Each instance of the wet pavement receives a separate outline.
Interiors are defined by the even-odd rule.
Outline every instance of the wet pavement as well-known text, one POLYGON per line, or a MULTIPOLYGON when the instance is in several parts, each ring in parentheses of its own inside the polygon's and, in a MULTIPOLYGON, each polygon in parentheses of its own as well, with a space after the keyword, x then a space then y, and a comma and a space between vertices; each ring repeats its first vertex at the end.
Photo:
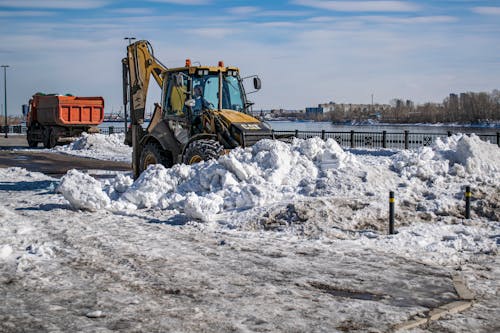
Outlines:
POLYGON ((112 161, 106 161, 61 154, 49 152, 41 148, 37 148, 29 149, 25 136, 17 135, 13 135, 6 138, 0 137, 0 168, 15 167, 21 167, 30 171, 39 172, 56 177, 64 175, 68 170, 72 169, 85 170, 90 174, 105 177, 108 171, 110 175, 115 175, 117 171, 131 171, 131 167, 129 163, 112 161))

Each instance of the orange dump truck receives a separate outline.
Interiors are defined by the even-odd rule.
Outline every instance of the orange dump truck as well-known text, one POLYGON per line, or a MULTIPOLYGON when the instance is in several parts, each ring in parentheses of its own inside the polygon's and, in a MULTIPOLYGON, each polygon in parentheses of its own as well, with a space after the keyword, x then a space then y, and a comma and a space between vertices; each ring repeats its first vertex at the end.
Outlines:
POLYGON ((104 116, 104 101, 102 97, 80 97, 65 95, 50 95, 36 94, 30 99, 29 108, 29 112, 27 118, 27 140, 30 147, 36 147, 41 141, 46 149, 54 147, 57 143, 70 141, 74 137, 81 135, 82 132, 94 133, 99 131, 97 126, 103 122, 104 116))

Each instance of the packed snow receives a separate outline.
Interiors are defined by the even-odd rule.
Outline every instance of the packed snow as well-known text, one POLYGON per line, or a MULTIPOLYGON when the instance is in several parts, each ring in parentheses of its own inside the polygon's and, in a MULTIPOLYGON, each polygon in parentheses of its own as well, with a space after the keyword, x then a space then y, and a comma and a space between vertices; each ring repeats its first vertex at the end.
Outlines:
MULTIPOLYGON (((4 288, 17 279, 24 282, 26 299, 38 296, 40 287, 53 290, 54 296, 36 302, 36 308, 64 307, 79 331, 121 330, 224 331, 388 331, 396 324, 458 298, 451 280, 451 275, 462 274, 478 299, 472 309, 420 328, 415 331, 497 331, 499 274, 498 246, 500 242, 500 148, 474 136, 454 135, 427 147, 412 151, 344 150, 334 140, 296 139, 290 144, 266 139, 248 148, 236 149, 214 161, 168 168, 153 164, 135 181, 127 174, 120 173, 113 179, 97 179, 73 169, 59 180, 18 168, 0 169, 1 230, 0 253, 4 288), (388 191, 396 192, 396 235, 387 235, 388 191), (464 192, 466 184, 472 187, 472 219, 464 220, 464 192), (88 300, 71 305, 59 302, 68 293, 88 300)), ((115 156, 113 138, 87 136, 72 152, 85 156, 115 156)), ((6 323, 23 322, 35 327, 38 322, 20 314, 9 313, 6 323)), ((65 321, 49 311, 47 329, 60 329, 65 321)), ((8 291, 6 307, 15 305, 19 291, 8 291)), ((29 302, 25 300, 21 306, 31 312, 29 302)))

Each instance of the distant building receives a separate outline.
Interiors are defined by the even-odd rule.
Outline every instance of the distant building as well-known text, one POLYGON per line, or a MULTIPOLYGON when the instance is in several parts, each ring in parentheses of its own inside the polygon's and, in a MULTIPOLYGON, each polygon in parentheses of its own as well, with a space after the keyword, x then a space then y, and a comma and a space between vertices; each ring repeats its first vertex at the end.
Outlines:
POLYGON ((306 114, 323 114, 323 107, 319 106, 317 107, 307 107, 305 108, 306 112, 306 114))

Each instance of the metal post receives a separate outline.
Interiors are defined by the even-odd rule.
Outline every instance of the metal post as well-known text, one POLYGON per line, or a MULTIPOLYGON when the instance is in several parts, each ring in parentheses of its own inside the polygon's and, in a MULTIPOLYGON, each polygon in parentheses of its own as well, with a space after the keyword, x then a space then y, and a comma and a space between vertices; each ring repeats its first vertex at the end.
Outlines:
POLYGON ((466 186, 465 197, 466 204, 465 211, 465 217, 466 219, 470 219, 470 204, 471 194, 471 190, 470 186, 466 186))
POLYGON ((123 100, 124 120, 124 129, 126 135, 128 127, 127 118, 127 108, 128 100, 129 86, 128 69, 128 65, 124 58, 124 60, 122 63, 122 72, 123 78, 122 76, 123 88, 123 100))
POLYGON ((351 130, 350 135, 350 147, 353 148, 355 147, 354 142, 354 130, 351 130))
POLYGON ((325 140, 326 135, 325 134, 325 130, 322 130, 321 135, 322 140, 325 140))
POLYGON ((299 138, 299 136, 298 132, 299 132, 297 128, 295 131, 295 138, 299 138))
POLYGON ((387 148, 387 131, 384 130, 382 134, 382 140, 383 140, 382 144, 383 148, 387 148))
POLYGON ((394 229, 394 208, 395 202, 394 193, 395 192, 391 191, 389 193, 389 234, 395 234, 394 229))
POLYGON ((132 164, 134 180, 138 178, 140 174, 140 158, 141 150, 138 144, 138 143, 140 139, 139 135, 140 125, 134 124, 132 122, 131 128, 132 140, 133 144, 132 157, 132 164))
POLYGON ((2 68, 3 66, 4 72, 4 105, 5 117, 4 122, 5 126, 4 131, 5 129, 5 138, 8 138, 8 131, 7 112, 7 91, 6 70, 9 65, 1 65, 2 68))
POLYGON ((448 138, 449 137, 453 136, 452 135, 452 132, 451 131, 447 131, 448 138))
POLYGON ((497 144, 500 148, 500 132, 497 132, 497 144))
POLYGON ((409 132, 410 131, 406 130, 404 132, 404 149, 409 149, 409 132))

